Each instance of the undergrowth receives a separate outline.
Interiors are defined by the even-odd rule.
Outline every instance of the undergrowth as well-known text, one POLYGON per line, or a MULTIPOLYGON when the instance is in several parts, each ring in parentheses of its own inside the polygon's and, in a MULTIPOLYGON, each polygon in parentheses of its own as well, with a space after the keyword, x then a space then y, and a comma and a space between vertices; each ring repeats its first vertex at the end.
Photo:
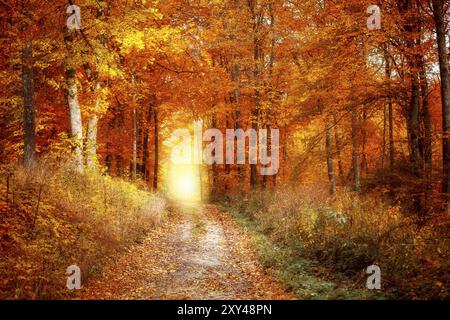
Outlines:
POLYGON ((418 227, 414 220, 404 215, 399 207, 386 205, 378 198, 358 196, 350 192, 341 194, 333 201, 329 201, 326 191, 321 192, 316 188, 302 188, 283 188, 275 191, 236 195, 230 195, 220 200, 220 204, 233 213, 252 233, 262 261, 265 266, 272 269, 277 276, 301 298, 352 298, 381 297, 407 299, 448 299, 450 284, 448 277, 448 263, 450 256, 448 248, 448 216, 435 216, 424 226, 418 227), (366 289, 366 268, 374 264, 381 268, 382 290, 375 294, 366 289), (315 276, 323 277, 332 280, 318 283, 314 280, 315 276), (311 278, 310 273, 317 273, 311 278))
POLYGON ((63 162, 43 158, 35 168, 26 170, 20 167, 3 169, 0 173, 0 211, 1 215, 0 230, 1 238, 0 271, 0 299, 47 299, 61 298, 71 294, 66 287, 66 268, 71 265, 77 265, 81 268, 82 284, 100 269, 104 258, 132 243, 139 241, 153 226, 159 222, 165 209, 165 200, 154 194, 140 190, 134 185, 123 180, 110 177, 97 172, 87 172, 81 175, 74 172, 63 162))
POLYGON ((296 252, 289 247, 281 243, 277 243, 261 230, 260 226, 247 216, 238 211, 234 208, 222 203, 222 208, 230 212, 243 229, 250 235, 253 246, 256 250, 258 257, 264 268, 268 269, 272 275, 276 278, 290 291, 299 299, 317 299, 321 300, 336 299, 382 299, 383 295, 361 289, 344 277, 339 274, 332 276, 323 269, 317 261, 298 256, 296 252))

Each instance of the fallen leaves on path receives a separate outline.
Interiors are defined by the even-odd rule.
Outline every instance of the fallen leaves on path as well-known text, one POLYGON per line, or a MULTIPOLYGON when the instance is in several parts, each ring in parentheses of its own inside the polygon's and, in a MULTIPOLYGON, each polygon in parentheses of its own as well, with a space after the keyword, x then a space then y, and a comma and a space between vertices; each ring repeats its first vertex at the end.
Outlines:
POLYGON ((88 281, 80 292, 80 299, 294 299, 266 273, 256 257, 248 237, 231 218, 228 213, 222 212, 212 205, 181 205, 174 208, 173 212, 163 224, 153 230, 142 243, 136 244, 120 255, 106 264, 99 278, 88 281))

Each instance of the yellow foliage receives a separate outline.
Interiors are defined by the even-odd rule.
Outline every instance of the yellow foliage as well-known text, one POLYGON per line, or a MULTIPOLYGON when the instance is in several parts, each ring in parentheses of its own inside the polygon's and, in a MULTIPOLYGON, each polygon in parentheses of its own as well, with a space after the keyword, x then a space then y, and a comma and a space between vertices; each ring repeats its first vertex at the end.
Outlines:
POLYGON ((67 294, 65 287, 65 269, 74 263, 82 269, 83 281, 101 267, 102 259, 126 245, 143 237, 150 228, 160 221, 165 207, 165 202, 157 196, 141 190, 127 182, 91 172, 85 176, 75 175, 71 170, 71 165, 57 158, 48 158, 32 172, 19 168, 9 173, 13 188, 6 195, 5 184, 1 185, 0 209, 5 222, 0 226, 3 236, 1 246, 7 249, 0 253, 0 268, 2 272, 0 279, 0 298, 55 298, 67 294), (14 191, 15 197, 10 196, 14 191))

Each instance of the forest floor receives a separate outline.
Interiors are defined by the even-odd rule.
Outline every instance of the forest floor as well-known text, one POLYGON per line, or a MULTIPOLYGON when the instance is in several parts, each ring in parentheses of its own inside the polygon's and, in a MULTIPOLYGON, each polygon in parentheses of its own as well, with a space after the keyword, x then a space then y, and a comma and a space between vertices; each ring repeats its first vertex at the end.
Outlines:
POLYGON ((79 299, 294 299, 294 295, 288 293, 270 276, 259 262, 249 236, 228 213, 221 211, 213 205, 180 204, 171 207, 171 211, 165 222, 151 231, 141 243, 137 243, 130 247, 123 253, 108 259, 99 277, 90 279, 84 284, 79 292, 79 299))

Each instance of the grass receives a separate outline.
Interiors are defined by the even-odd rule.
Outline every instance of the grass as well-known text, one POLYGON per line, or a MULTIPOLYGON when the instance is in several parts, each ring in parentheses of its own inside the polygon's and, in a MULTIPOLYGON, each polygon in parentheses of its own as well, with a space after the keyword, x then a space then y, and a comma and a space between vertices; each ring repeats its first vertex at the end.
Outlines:
POLYGON ((0 173, 1 181, 8 182, 0 184, 0 206, 1 220, 0 227, 1 239, 0 268, 2 272, 0 276, 0 299, 59 299, 71 294, 66 288, 66 268, 72 264, 81 267, 82 282, 99 272, 105 258, 142 239, 163 217, 165 209, 165 201, 157 195, 139 189, 131 183, 96 172, 87 172, 81 175, 74 172, 64 162, 41 159, 40 164, 32 170, 16 167, 0 173))
POLYGON ((449 299, 450 280, 448 273, 448 262, 450 258, 448 247, 450 221, 448 215, 436 213, 428 216, 427 223, 419 223, 416 214, 395 203, 385 203, 378 194, 368 194, 362 195, 344 190, 331 200, 326 189, 316 185, 310 186, 280 187, 275 190, 226 195, 220 201, 252 234, 264 265, 272 269, 274 274, 302 298, 306 297, 329 298, 377 298, 381 296, 365 289, 365 282, 368 276, 365 271, 369 265, 378 265, 381 270, 381 290, 385 297, 391 299, 449 299), (316 283, 315 278, 322 280, 316 283))
POLYGON ((235 208, 223 204, 219 204, 222 209, 231 213, 233 217, 246 232, 250 235, 252 243, 263 266, 290 291, 299 299, 316 299, 320 300, 335 299, 383 299, 384 295, 379 292, 370 291, 365 288, 361 288, 365 282, 365 277, 356 283, 351 283, 349 279, 338 273, 333 274, 321 268, 318 262, 298 256, 290 247, 273 241, 264 232, 260 226, 247 216, 235 208))

